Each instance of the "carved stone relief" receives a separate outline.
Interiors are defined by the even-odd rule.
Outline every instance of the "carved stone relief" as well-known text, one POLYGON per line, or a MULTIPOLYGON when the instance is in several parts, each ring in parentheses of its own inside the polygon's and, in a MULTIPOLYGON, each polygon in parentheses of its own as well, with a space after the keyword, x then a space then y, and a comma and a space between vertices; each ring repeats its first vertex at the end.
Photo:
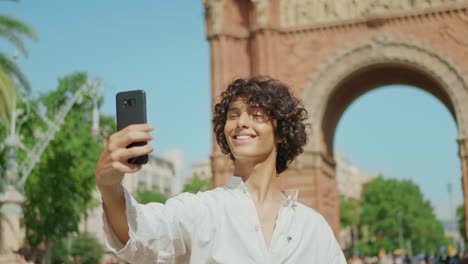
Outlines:
POLYGON ((257 26, 262 27, 266 26, 268 22, 269 18, 269 0, 251 0, 255 6, 256 13, 257 19, 257 26))
POLYGON ((280 22, 283 27, 289 27, 309 25, 315 23, 336 21, 361 17, 371 15, 416 9, 438 7, 445 4, 468 3, 468 0, 281 0, 280 5, 280 22))
POLYGON ((210 23, 209 27, 211 28, 211 34, 215 34, 220 32, 222 28, 223 17, 224 11, 224 7, 226 0, 203 0, 208 19, 210 23))

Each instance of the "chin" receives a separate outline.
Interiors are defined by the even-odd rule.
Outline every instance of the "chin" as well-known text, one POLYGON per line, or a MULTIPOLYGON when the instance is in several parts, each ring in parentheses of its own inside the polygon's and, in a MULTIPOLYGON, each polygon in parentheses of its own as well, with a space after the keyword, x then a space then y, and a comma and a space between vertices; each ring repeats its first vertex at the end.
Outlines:
POLYGON ((236 160, 243 161, 262 160, 263 160, 269 156, 269 153, 257 153, 247 152, 249 153, 243 152, 238 152, 236 153, 232 153, 235 159, 236 160))

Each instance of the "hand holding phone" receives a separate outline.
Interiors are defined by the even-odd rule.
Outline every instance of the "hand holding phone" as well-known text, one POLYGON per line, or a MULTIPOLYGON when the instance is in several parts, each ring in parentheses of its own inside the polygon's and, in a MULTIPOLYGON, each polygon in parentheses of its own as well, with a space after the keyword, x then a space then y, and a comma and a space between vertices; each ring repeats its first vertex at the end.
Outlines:
MULTIPOLYGON (((135 90, 133 91, 129 91, 121 92, 117 93, 116 98, 116 105, 117 127, 119 131, 124 128, 130 125, 135 124, 146 124, 147 120, 146 113, 146 98, 145 91, 141 90, 135 90)), ((144 156, 135 157, 128 159, 128 163, 133 164, 138 164, 140 165, 148 163, 148 155, 142 155, 144 156)), ((142 146, 147 144, 147 142, 134 142, 126 147, 129 148, 136 146, 142 146)))

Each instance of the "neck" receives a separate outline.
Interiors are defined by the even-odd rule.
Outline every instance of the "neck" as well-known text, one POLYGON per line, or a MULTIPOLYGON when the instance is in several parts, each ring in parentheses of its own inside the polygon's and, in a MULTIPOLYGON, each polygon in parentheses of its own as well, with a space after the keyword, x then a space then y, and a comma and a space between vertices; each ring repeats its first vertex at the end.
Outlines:
POLYGON ((242 178, 253 199, 260 204, 264 202, 279 201, 284 200, 285 196, 281 191, 276 171, 276 155, 271 155, 267 159, 260 162, 255 162, 239 159, 234 160, 234 174, 242 178))

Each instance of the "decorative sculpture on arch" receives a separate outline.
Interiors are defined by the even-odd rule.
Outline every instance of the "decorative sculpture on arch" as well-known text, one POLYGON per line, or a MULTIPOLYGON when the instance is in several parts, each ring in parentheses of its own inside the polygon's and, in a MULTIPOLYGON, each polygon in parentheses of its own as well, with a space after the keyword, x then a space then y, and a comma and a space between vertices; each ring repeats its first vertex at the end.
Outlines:
POLYGON ((210 22, 211 34, 216 34, 220 32, 222 28, 223 17, 224 11, 224 7, 226 0, 203 0, 204 5, 205 5, 207 17, 208 17, 210 22))
POLYGON ((252 2, 255 6, 257 18, 256 20, 257 24, 258 27, 261 28, 265 27, 269 21, 269 0, 251 0, 252 2))
POLYGON ((437 7, 443 4, 449 4, 468 3, 468 0, 281 0, 280 5, 280 22, 283 27, 292 27, 309 25, 315 23, 330 22, 349 19, 363 18, 370 15, 385 14, 397 11, 404 11, 414 9, 420 9, 437 7))

